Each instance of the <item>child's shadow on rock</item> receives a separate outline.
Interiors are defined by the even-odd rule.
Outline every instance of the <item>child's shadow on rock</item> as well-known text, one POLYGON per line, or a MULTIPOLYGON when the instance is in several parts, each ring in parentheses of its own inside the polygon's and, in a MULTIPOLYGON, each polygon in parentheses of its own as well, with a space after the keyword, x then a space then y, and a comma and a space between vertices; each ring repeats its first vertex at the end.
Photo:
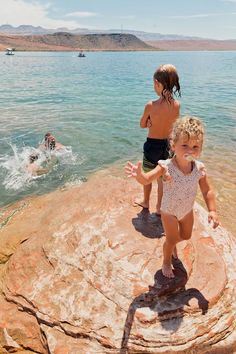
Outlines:
POLYGON ((182 322, 186 311, 185 306, 190 307, 190 300, 194 298, 197 301, 196 312, 201 308, 202 315, 206 314, 208 310, 208 301, 198 289, 194 288, 184 289, 187 281, 187 273, 181 261, 177 259, 172 259, 174 270, 175 278, 169 279, 163 276, 161 270, 157 271, 154 277, 154 285, 149 287, 149 291, 140 295, 133 300, 129 307, 127 315, 119 354, 126 354, 128 351, 128 343, 136 311, 139 309, 147 307, 155 313, 156 312, 161 325, 167 331, 171 333, 177 332, 182 322))
POLYGON ((132 219, 132 223, 135 229, 139 232, 146 237, 151 238, 161 238, 163 235, 164 231, 161 220, 160 216, 156 216, 158 215, 154 213, 151 214, 148 209, 144 209, 139 213, 138 212, 137 217, 132 219))

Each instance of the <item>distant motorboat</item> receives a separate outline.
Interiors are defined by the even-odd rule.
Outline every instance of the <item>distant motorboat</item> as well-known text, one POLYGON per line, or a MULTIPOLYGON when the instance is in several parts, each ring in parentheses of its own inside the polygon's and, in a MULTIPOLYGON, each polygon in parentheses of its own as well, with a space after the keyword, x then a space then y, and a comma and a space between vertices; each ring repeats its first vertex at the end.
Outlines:
POLYGON ((14 55, 15 48, 6 48, 6 53, 4 54, 9 55, 14 55))
POLYGON ((86 55, 81 51, 80 53, 79 51, 78 57, 86 57, 86 55))

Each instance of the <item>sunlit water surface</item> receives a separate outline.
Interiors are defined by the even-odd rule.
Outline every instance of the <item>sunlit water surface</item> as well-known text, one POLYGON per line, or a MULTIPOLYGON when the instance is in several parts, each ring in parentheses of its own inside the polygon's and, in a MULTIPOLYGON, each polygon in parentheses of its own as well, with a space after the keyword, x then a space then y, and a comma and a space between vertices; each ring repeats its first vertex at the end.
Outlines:
MULTIPOLYGON (((128 159, 142 159, 142 148, 147 132, 139 128, 139 121, 145 102, 155 98, 152 81, 152 74, 160 63, 172 63, 177 67, 180 78, 182 95, 181 100, 181 113, 195 115, 201 117, 205 123, 207 132, 202 159, 206 164, 217 193, 217 198, 222 221, 236 236, 236 227, 233 219, 236 209, 236 96, 235 92, 236 72, 236 52, 155 52, 87 53, 86 58, 78 58, 76 53, 26 53, 16 52, 15 56, 7 56, 0 52, 1 77, 0 96, 0 206, 4 206, 25 196, 46 193, 66 184, 82 183, 93 172, 113 164, 122 165, 128 159), (28 174, 25 168, 29 154, 36 149, 47 131, 51 132, 67 147, 66 152, 57 155, 50 167, 50 173, 39 177, 33 177, 28 174)), ((42 156, 40 163, 45 163, 42 156)))

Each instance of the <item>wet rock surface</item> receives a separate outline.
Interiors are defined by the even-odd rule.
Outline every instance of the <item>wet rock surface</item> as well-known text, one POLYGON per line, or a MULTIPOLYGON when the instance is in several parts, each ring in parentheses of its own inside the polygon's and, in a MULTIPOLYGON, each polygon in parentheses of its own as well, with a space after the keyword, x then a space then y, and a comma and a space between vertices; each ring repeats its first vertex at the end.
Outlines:
MULTIPOLYGON (((103 171, 94 175, 84 184, 19 202, 2 211, 0 237, 0 277, 1 283, 0 306, 0 353, 22 352, 66 354, 93 353, 233 353, 236 346, 235 291, 236 246, 233 238, 223 227, 214 231, 208 226, 206 213, 199 205, 195 205, 195 224, 192 240, 178 244, 179 260, 173 259, 175 278, 168 281, 161 273, 162 249, 164 238, 160 217, 153 213, 131 205, 132 198, 141 192, 141 188, 135 182, 119 177, 111 171, 103 171)), ((155 204, 154 195, 151 210, 155 204)))

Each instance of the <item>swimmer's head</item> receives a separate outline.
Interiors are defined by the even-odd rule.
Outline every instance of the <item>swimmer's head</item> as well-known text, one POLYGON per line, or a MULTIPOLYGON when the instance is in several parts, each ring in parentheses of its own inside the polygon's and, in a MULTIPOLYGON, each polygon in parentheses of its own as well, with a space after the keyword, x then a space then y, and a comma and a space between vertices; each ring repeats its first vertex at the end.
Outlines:
POLYGON ((52 136, 51 135, 51 133, 49 132, 47 132, 44 137, 45 143, 47 141, 48 137, 52 136))
POLYGON ((39 156, 38 154, 32 154, 29 156, 29 160, 30 164, 31 164, 37 160, 38 160, 39 156))

